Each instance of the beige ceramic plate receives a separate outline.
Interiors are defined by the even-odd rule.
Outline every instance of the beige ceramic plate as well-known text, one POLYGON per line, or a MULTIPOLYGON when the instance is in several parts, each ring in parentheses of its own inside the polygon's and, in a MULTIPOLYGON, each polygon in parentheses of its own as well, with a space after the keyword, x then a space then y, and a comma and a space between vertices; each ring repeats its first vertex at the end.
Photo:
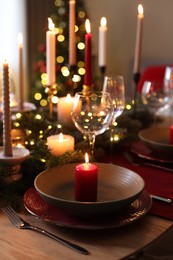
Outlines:
POLYGON ((143 130, 139 132, 139 138, 152 150, 156 152, 161 152, 168 155, 171 154, 173 154, 173 145, 169 144, 169 127, 160 128, 158 127, 156 128, 148 128, 143 130))
POLYGON ((118 211, 129 205, 137 198, 144 188, 144 181, 139 175, 132 171, 122 167, 110 164, 97 163, 99 172, 98 177, 98 197, 97 202, 81 202, 75 201, 74 194, 75 189, 74 176, 76 164, 70 164, 49 169, 46 170, 38 175, 35 180, 34 184, 36 189, 39 193, 42 198, 49 203, 74 215, 86 216, 93 215, 102 215, 118 211))

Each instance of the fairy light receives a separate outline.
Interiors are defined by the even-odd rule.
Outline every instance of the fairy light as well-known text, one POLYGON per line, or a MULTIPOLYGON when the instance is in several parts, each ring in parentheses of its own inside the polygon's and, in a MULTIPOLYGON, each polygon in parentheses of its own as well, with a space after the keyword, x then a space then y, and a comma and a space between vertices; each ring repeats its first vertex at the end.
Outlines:
POLYGON ((114 141, 116 142, 120 140, 120 138, 118 134, 115 134, 113 138, 114 141))
POLYGON ((59 28, 56 28, 55 26, 54 31, 55 35, 56 34, 60 33, 59 28))
POLYGON ((78 71, 79 75, 84 75, 85 73, 85 69, 83 68, 79 68, 78 71))
POLYGON ((76 75, 73 75, 72 81, 75 82, 80 82, 81 78, 80 76, 75 74, 76 75))
POLYGON ((65 39, 64 35, 58 35, 57 39, 59 43, 60 42, 63 42, 65 39))
POLYGON ((61 123, 60 125, 59 123, 57 126, 58 129, 61 129, 62 127, 61 123))
POLYGON ((58 56, 56 60, 57 60, 58 63, 63 63, 64 61, 64 57, 62 56, 58 56))
POLYGON ((13 123, 16 128, 20 127, 20 123, 19 122, 15 122, 13 123))
POLYGON ((53 96, 52 98, 52 102, 53 104, 57 104, 58 102, 58 97, 57 96, 53 96))
POLYGON ((77 65, 79 68, 83 68, 85 65, 86 64, 82 61, 78 61, 77 65))
POLYGON ((42 116, 40 114, 36 114, 35 117, 35 119, 40 120, 41 120, 42 116))
POLYGON ((58 27, 58 32, 59 34, 63 34, 63 28, 62 27, 58 27))
POLYGON ((15 115, 17 119, 21 119, 22 115, 21 113, 16 113, 16 115, 15 115))
POLYGON ((43 158, 41 158, 40 161, 44 163, 47 161, 43 158))
POLYGON ((31 135, 32 133, 32 131, 28 129, 27 132, 26 130, 27 135, 31 135))
POLYGON ((42 73, 41 76, 41 81, 42 85, 47 85, 48 80, 48 76, 47 73, 42 73))
POLYGON ((30 143, 31 147, 32 146, 35 144, 34 140, 31 140, 30 143))
POLYGON ((85 48, 85 44, 83 42, 79 42, 77 45, 77 48, 80 50, 84 50, 85 48))
POLYGON ((131 108, 132 108, 130 104, 127 104, 126 107, 127 110, 131 110, 131 108))
POLYGON ((52 125, 48 125, 47 129, 49 130, 52 129, 52 125))
POLYGON ((84 18, 86 15, 87 14, 83 11, 79 11, 78 14, 79 19, 80 18, 84 18))
POLYGON ((44 99, 43 98, 40 102, 40 106, 44 107, 47 106, 48 102, 44 99))
POLYGON ((75 26, 75 31, 76 33, 79 29, 79 28, 76 24, 75 26))
POLYGON ((68 77, 70 74, 70 72, 68 68, 64 66, 61 68, 62 75, 65 77, 68 77))
POLYGON ((34 96, 35 100, 41 100, 42 98, 42 94, 37 92, 37 94, 36 92, 34 96))

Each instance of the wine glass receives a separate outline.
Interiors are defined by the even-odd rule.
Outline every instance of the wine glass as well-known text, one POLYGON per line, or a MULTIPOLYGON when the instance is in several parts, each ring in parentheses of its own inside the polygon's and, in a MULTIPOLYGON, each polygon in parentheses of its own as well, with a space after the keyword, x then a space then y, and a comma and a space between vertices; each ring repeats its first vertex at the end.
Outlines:
POLYGON ((88 136, 90 146, 92 155, 94 152, 95 136, 101 134, 108 128, 110 124, 112 119, 113 111, 112 101, 110 96, 109 93, 100 91, 91 91, 87 92, 78 92, 75 94, 74 101, 72 109, 72 119, 75 125, 79 131, 88 136))
POLYGON ((168 104, 168 97, 163 88, 163 83, 161 82, 159 82, 145 81, 142 88, 141 94, 141 98, 143 102, 143 104, 147 105, 149 109, 153 112, 154 116, 154 125, 156 128, 157 124, 157 116, 158 112, 168 104))
POLYGON ((173 108, 173 67, 168 67, 170 66, 166 67, 164 76, 163 87, 166 94, 168 95, 169 99, 169 105, 172 110, 173 108))
POLYGON ((109 93, 111 97, 113 105, 114 111, 112 121, 110 127, 110 140, 112 143, 113 139, 113 125, 115 124, 117 117, 119 117, 122 113, 125 107, 125 91, 124 80, 123 76, 117 75, 111 75, 109 76, 105 76, 104 79, 103 88, 103 92, 105 91, 109 93))

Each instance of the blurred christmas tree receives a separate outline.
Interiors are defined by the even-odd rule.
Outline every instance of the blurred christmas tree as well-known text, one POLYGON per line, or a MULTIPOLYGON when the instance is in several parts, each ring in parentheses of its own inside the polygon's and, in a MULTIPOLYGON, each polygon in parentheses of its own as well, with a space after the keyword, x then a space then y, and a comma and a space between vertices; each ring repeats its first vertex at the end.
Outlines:
MULTIPOLYGON (((57 92, 56 96, 63 96, 70 92, 71 85, 72 71, 69 67, 68 63, 69 55, 69 1, 65 0, 55 0, 55 12, 50 16, 54 23, 57 31, 56 44, 56 74, 57 92)), ((73 85, 78 89, 82 89, 83 76, 85 72, 84 67, 84 50, 85 46, 84 42, 85 36, 85 26, 86 14, 83 1, 81 0, 76 0, 76 24, 75 28, 76 34, 76 50, 77 62, 75 70, 75 76, 73 79, 73 85)), ((48 100, 48 94, 46 93, 45 80, 47 76, 46 73, 46 44, 45 42, 38 45, 38 55, 37 60, 33 66, 34 73, 35 77, 32 87, 31 100, 36 106, 40 106, 44 107, 47 106, 48 100)), ((43 35, 47 32, 43 31, 43 35)), ((56 104, 56 97, 55 102, 56 104)))

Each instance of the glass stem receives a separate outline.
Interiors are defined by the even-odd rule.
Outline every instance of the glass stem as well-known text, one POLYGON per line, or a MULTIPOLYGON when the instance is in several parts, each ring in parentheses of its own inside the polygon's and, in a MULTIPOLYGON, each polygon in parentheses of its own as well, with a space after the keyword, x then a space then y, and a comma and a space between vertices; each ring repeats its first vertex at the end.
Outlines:
POLYGON ((89 138, 89 143, 91 151, 92 156, 94 153, 95 137, 95 135, 92 135, 92 134, 88 136, 89 138))

